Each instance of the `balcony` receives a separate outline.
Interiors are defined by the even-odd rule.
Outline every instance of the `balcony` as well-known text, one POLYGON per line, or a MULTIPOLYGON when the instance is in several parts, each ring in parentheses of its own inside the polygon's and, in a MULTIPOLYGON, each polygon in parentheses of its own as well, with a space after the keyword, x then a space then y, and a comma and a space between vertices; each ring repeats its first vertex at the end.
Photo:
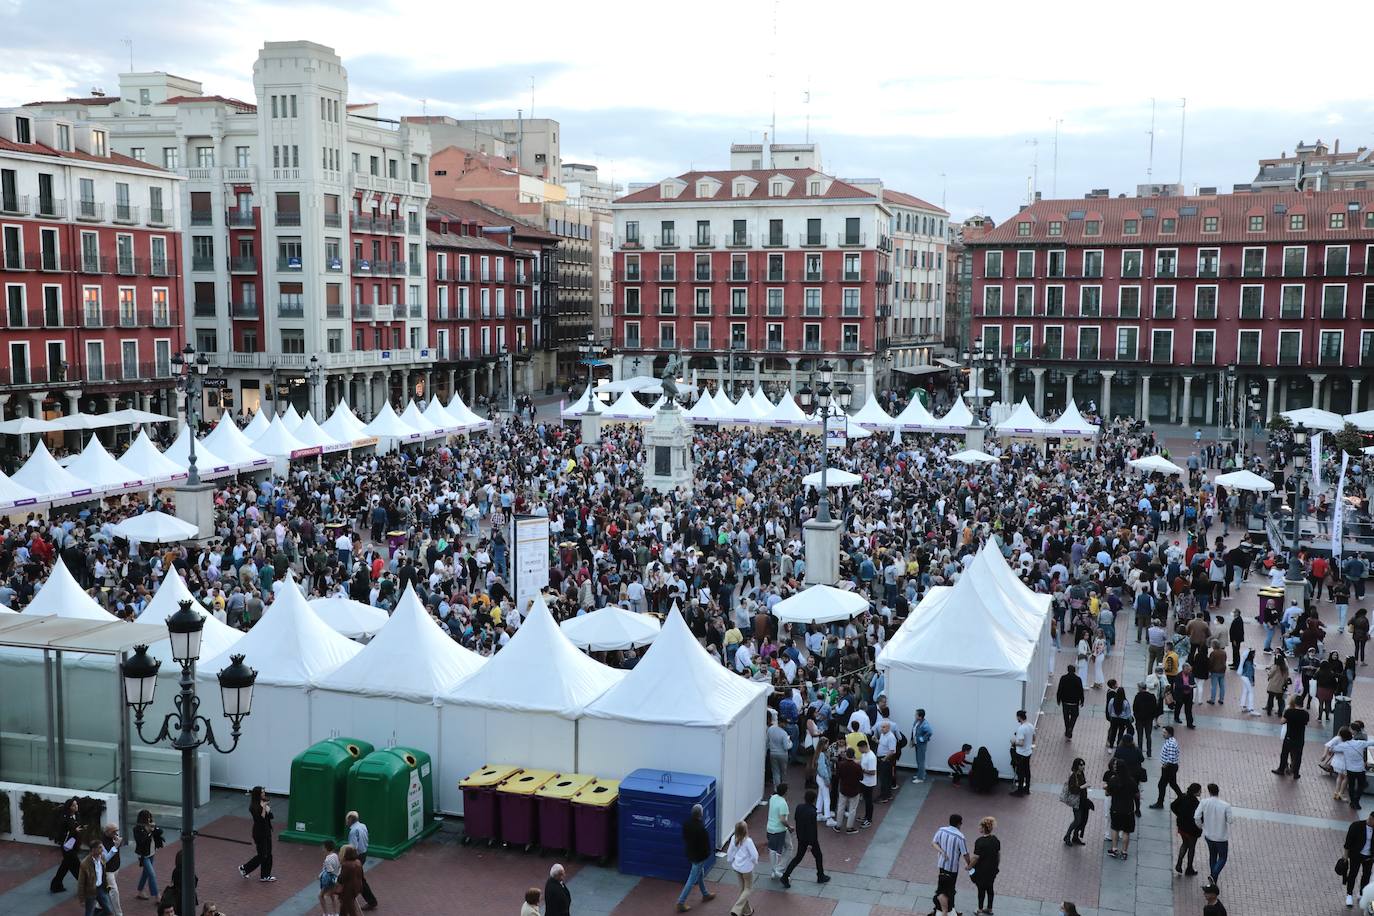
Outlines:
POLYGON ((82 311, 82 328, 99 328, 111 326, 113 316, 110 311, 93 304, 84 304, 82 311))
POLYGON ((659 273, 659 283, 672 283, 676 282, 676 275, 675 270, 670 267, 662 266, 659 273))
POLYGON ((711 280, 711 271, 709 265, 697 265, 694 272, 694 278, 695 282, 705 282, 709 283, 711 280))
MULTIPOLYGON (((419 319, 423 318, 423 313, 422 306, 418 303, 411 303, 406 306, 409 319, 419 319)), ((505 316, 498 313, 498 318, 502 318, 505 316)))
POLYGON ((842 307, 841 311, 842 317, 849 318, 856 318, 861 316, 862 309, 860 305, 856 303, 845 303, 842 307))
POLYGON ((404 218, 394 217, 387 219, 380 219, 379 223, 384 224, 385 228, 382 230, 390 234, 402 235, 406 234, 406 224, 404 218))
POLYGON ((91 200, 80 199, 77 203, 76 211, 73 215, 77 221, 90 222, 99 222, 104 220, 104 204, 91 200))
POLYGON ((66 201, 62 200, 44 197, 40 195, 37 199, 35 215, 40 217, 61 218, 66 216, 66 201))
POLYGON ((209 226, 213 225, 213 211, 209 210, 190 210, 190 225, 195 226, 209 226))
POLYGON ((741 283, 748 282, 749 277, 747 269, 740 269, 732 268, 728 276, 728 281, 734 283, 741 283))
POLYGON ((114 268, 111 259, 94 254, 82 253, 79 263, 78 272, 93 275, 110 274, 114 268))
POLYGON ((858 340, 842 340, 840 351, 846 353, 856 353, 861 351, 861 342, 858 340))
POLYGON ((3 311, 5 327, 13 329, 33 328, 32 319, 27 308, 12 304, 3 311))
POLYGON ((408 214, 407 231, 408 234, 417 236, 422 234, 421 224, 417 216, 413 214, 408 214))
POLYGON ((695 249, 707 249, 715 247, 715 236, 710 234, 698 234, 692 238, 691 247, 695 249))
POLYGON ((374 320, 375 316, 374 305, 371 303, 355 302, 353 305, 353 316, 354 320, 374 320))
POLYGON ((261 312, 259 303, 256 300, 252 301, 238 301, 231 303, 230 311, 232 319, 247 320, 255 320, 261 317, 261 312))
POLYGON ((325 213, 323 218, 325 228, 342 228, 342 215, 336 212, 334 213, 325 213))
POLYGON ((373 262, 368 259, 355 259, 351 259, 351 271, 354 273, 361 273, 368 274, 373 273, 373 262))
POLYGON ((156 308, 140 312, 140 320, 143 325, 158 328, 164 328, 171 327, 171 313, 169 308, 156 308))
POLYGON ((216 317, 217 313, 216 303, 213 301, 196 301, 193 306, 193 316, 197 318, 212 318, 216 317))
POLYGON ((660 236, 655 236, 654 241, 654 247, 661 250, 670 249, 678 249, 680 245, 676 234, 665 234, 660 236))
POLYGON ((230 272, 237 274, 256 274, 258 269, 258 262, 256 256, 235 256, 230 258, 230 272))
POLYGON ((747 248, 752 246, 752 234, 745 232, 733 232, 725 238, 725 246, 729 248, 747 248))
POLYGON ((1343 365, 1342 353, 1338 350, 1334 351, 1326 350, 1322 350, 1319 354, 1317 363, 1321 366, 1337 367, 1343 365))
POLYGON ((867 235, 863 232, 846 232, 839 236, 837 244, 841 247, 862 247, 866 245, 867 235))
POLYGON ((226 222, 229 227, 234 228, 254 228, 256 224, 256 218, 255 213, 251 210, 229 209, 226 213, 226 222))
POLYGON ((277 313, 279 318, 288 319, 304 319, 304 305, 303 300, 297 299, 283 299, 278 301, 278 308, 277 313))
POLYGON ((122 328, 127 328, 136 327, 139 325, 137 312, 132 308, 121 307, 118 312, 118 326, 122 328))
POLYGON ((0 215, 11 216, 27 216, 30 212, 29 199, 28 195, 6 194, 0 196, 0 215))
POLYGON ((63 309, 58 306, 48 306, 43 309, 43 328, 60 328, 65 327, 65 317, 63 309))
POLYGON ((350 221, 350 225, 351 231, 361 233, 376 233, 382 231, 376 227, 378 219, 369 215, 359 214, 351 214, 350 221))
POLYGON ((820 339, 808 339, 803 340, 802 347, 802 352, 811 353, 817 353, 822 352, 822 347, 820 339))
POLYGON ((419 277, 423 275, 422 265, 418 262, 410 262, 408 265, 408 272, 411 277, 419 277))
POLYGON ((280 227, 299 227, 301 224, 301 213, 298 211, 276 211, 274 215, 274 225, 280 227))
POLYGON ((863 273, 859 270, 843 270, 840 275, 840 282, 863 282, 863 273))
POLYGON ((215 265, 215 258, 211 256, 192 255, 192 272, 214 272, 216 268, 215 265))
POLYGON ((115 271, 118 276, 132 276, 136 275, 136 263, 134 258, 126 256, 118 256, 116 259, 116 266, 115 271))
POLYGON ((790 246, 790 233, 770 233, 763 238, 762 245, 765 248, 785 248, 790 246))
POLYGON ((382 304, 380 303, 375 305, 376 320, 380 322, 390 322, 396 320, 396 306, 392 304, 382 304))
POLYGON ((242 183, 256 183, 257 179, 256 170, 256 166, 246 165, 235 167, 226 167, 224 171, 225 182, 242 183))
POLYGON ((291 272, 298 272, 303 270, 302 259, 298 256, 278 256, 276 263, 276 268, 278 271, 291 272))
POLYGON ((807 233, 800 241, 800 247, 825 247, 828 243, 828 233, 807 233))
POLYGON ((341 273, 343 269, 343 261, 338 255, 326 255, 326 272, 341 273))
POLYGON ((643 250, 643 243, 638 235, 624 237, 619 240, 617 247, 624 250, 643 250))
POLYGON ((764 348, 767 352, 784 352, 786 347, 784 340, 777 338, 770 338, 765 341, 764 348))
POLYGON ((166 227, 171 225, 171 211, 160 207, 150 207, 148 213, 147 222, 150 227, 166 227))

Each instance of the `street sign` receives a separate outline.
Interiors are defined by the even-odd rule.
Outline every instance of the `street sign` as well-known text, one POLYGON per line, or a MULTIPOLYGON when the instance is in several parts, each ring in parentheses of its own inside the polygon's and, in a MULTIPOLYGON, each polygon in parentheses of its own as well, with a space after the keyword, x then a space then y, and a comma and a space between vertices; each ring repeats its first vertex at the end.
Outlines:
POLYGON ((221 377, 207 377, 202 380, 202 387, 209 389, 223 389, 228 387, 228 379, 221 377))

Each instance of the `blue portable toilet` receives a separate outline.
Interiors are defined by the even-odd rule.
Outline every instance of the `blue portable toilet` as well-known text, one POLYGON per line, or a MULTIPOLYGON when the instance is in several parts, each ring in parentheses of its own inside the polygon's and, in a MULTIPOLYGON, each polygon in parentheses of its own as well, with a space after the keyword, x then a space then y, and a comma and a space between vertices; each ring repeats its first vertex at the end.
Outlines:
POLYGON ((622 874, 657 878, 682 882, 690 871, 683 843, 682 827, 689 820, 692 807, 698 804, 703 806, 705 826, 710 837, 716 836, 717 799, 715 779, 704 775, 638 768, 620 782, 618 826, 619 867, 622 874))

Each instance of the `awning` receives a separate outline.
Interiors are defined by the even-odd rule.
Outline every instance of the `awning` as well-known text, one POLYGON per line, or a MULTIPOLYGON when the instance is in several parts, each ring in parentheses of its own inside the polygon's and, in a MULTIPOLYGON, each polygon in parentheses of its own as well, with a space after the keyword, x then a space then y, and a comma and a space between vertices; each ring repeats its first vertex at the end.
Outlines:
POLYGON ((78 618, 29 615, 21 614, 0 618, 0 646, 51 650, 78 653, 117 654, 127 651, 138 645, 150 645, 168 638, 168 632, 164 624, 111 622, 78 618))
POLYGON ((949 369, 960 370, 965 368, 963 365, 956 361, 943 357, 939 357, 935 361, 942 366, 949 369))
POLYGON ((896 371, 918 376, 931 374, 949 371, 952 368, 959 368, 957 365, 953 367, 949 367, 940 365, 924 365, 904 367, 898 366, 891 367, 896 371))

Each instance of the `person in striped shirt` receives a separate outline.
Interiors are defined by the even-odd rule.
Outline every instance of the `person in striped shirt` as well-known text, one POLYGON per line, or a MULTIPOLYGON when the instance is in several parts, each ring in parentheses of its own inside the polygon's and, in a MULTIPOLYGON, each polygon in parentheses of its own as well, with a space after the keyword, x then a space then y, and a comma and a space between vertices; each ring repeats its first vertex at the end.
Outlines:
POLYGON ((1180 748, 1172 726, 1166 726, 1163 730, 1166 739, 1161 746, 1159 755, 1160 773, 1157 785, 1158 790, 1157 801, 1149 807, 1156 809, 1163 809, 1166 788, 1172 787, 1176 796, 1183 794, 1177 782, 1177 777, 1181 755, 1180 748))
POLYGON ((966 867, 971 865, 966 838, 961 832, 962 816, 956 813, 950 815, 948 825, 939 829, 933 836, 932 845, 937 852, 938 879, 933 901, 937 913, 944 914, 954 913, 959 864, 961 857, 966 867))

